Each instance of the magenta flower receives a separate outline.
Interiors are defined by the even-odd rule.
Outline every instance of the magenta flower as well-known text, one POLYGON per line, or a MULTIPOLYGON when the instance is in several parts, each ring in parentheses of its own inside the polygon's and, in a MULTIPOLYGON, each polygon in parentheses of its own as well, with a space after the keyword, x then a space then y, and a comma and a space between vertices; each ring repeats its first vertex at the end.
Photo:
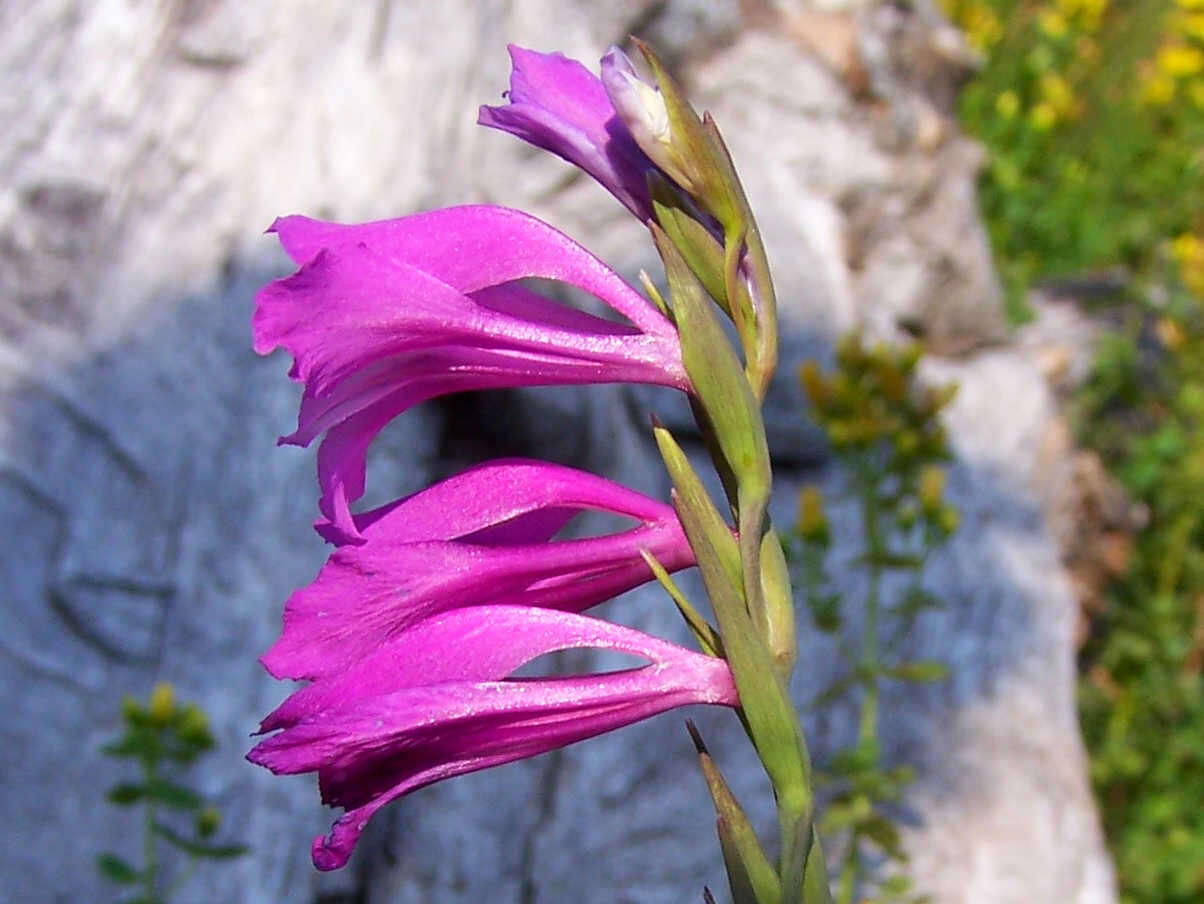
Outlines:
POLYGON ((407 793, 443 779, 543 753, 691 703, 737 705, 738 699, 727 663, 626 628, 576 614, 516 606, 487 606, 441 613, 392 638, 344 672, 298 690, 262 722, 261 732, 280 730, 250 751, 248 759, 279 774, 318 771, 323 802, 346 809, 328 836, 315 839, 312 850, 314 864, 323 871, 344 866, 370 817, 382 806, 407 793), (516 669, 542 655, 571 648, 601 648, 643 657, 649 664, 618 672, 551 678, 509 678, 516 669))
POLYGON ((351 667, 386 640, 441 611, 486 604, 534 606, 579 612, 648 581, 653 576, 639 553, 647 549, 671 572, 695 563, 673 508, 594 475, 561 466, 522 460, 502 460, 469 470, 391 505, 355 517, 355 526, 363 541, 338 548, 312 584, 294 593, 285 606, 283 634, 260 661, 276 677, 320 679, 351 667), (593 538, 552 541, 552 537, 575 515, 589 509, 633 518, 638 525, 618 533, 593 538))
POLYGON ((465 390, 539 385, 634 382, 689 389, 675 328, 654 306, 588 251, 543 222, 518 211, 492 206, 467 206, 360 225, 339 225, 296 216, 279 219, 271 228, 300 268, 295 275, 271 283, 258 294, 253 322, 256 351, 263 355, 283 346, 296 359, 290 375, 305 384, 297 431, 280 441, 304 446, 325 433, 318 455, 321 512, 332 524, 330 535, 358 539, 349 504, 363 494, 365 453, 374 436, 394 417, 427 398, 465 390), (629 322, 619 323, 568 308, 516 283, 529 276, 557 280, 590 292, 629 322))
POLYGON ((643 222, 652 217, 646 175, 657 166, 644 154, 619 116, 602 81, 578 62, 559 53, 545 54, 509 45, 512 67, 507 106, 481 106, 478 123, 505 131, 565 159, 591 175, 643 222))

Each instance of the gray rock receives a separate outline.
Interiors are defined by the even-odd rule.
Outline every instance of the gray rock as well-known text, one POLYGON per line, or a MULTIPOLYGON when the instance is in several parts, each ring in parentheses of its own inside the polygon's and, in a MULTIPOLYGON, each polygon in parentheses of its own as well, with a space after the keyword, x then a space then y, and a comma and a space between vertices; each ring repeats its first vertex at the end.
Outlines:
MULTIPOLYGON (((827 358, 833 337, 858 323, 888 338, 912 315, 970 348, 996 336, 998 297, 969 190, 974 169, 954 133, 934 148, 915 138, 890 141, 856 89, 775 17, 733 30, 730 5, 560 2, 417 4, 300 2, 145 4, 49 0, 0 10, 0 168, 0 509, 5 527, 6 629, 0 637, 1 789, 10 805, 0 869, 12 901, 102 901, 112 896, 90 867, 101 848, 136 857, 138 822, 103 805, 103 789, 121 774, 96 751, 118 728, 118 699, 166 678, 209 711, 222 746, 197 777, 228 814, 224 831, 253 845, 250 857, 199 874, 176 901, 684 901, 722 883, 709 806, 677 713, 540 759, 434 786, 383 813, 350 868, 321 878, 308 863, 308 840, 330 823, 311 778, 277 779, 241 760, 258 718, 286 693, 254 661, 276 636, 283 599, 317 569, 326 551, 308 527, 316 508, 312 453, 272 447, 296 415, 283 357, 255 358, 247 324, 255 287, 288 267, 261 232, 276 214, 300 211, 354 221, 469 200, 513 204, 547 217, 631 274, 654 263, 645 234, 597 186, 507 137, 474 127, 476 105, 496 100, 507 83, 505 39, 592 59, 642 21, 661 25, 700 104, 714 110, 746 181, 777 269, 783 312, 783 371, 767 413, 779 468, 778 520, 787 523, 798 483, 814 478, 834 492, 842 482, 803 412, 792 372, 803 357, 827 358), (925 300, 939 296, 961 314, 931 313, 925 300)), ((929 364, 932 378, 963 383, 949 426, 960 456, 950 484, 966 526, 932 569, 932 589, 951 603, 916 626, 912 648, 955 665, 950 684, 890 697, 886 727, 891 755, 919 764, 923 776, 907 806, 914 873, 939 902, 1110 901, 1114 893, 1087 786, 1073 708, 1072 597, 1040 509, 1039 434, 1054 405, 1033 364, 1002 350, 929 364)), ((468 460, 496 454, 540 454, 603 471, 655 495, 668 489, 648 436, 646 408, 666 400, 608 387, 516 393, 425 406, 401 418, 375 446, 369 482, 376 502, 416 489, 468 460)), ((768 791, 729 713, 695 714, 731 782, 769 833, 768 791)), ((604 615, 684 641, 678 618, 658 591, 647 587, 603 608, 604 615)), ((823 686, 838 666, 828 639, 803 628, 799 700, 823 686)), ((840 707, 807 718, 819 757, 848 740, 852 713, 840 707)), ((928 83, 901 81, 890 104, 923 111, 928 83)), ((850 510, 836 507, 836 567, 856 532, 850 510)), ((851 570, 835 567, 842 592, 858 592, 851 570)))

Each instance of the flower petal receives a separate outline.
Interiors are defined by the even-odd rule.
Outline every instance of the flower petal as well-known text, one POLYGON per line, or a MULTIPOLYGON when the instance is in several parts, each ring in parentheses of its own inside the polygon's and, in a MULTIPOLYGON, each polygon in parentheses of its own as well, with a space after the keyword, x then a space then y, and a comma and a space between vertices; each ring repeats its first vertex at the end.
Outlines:
MULTIPOLYGON (((447 263, 443 273, 473 288, 471 295, 396 255, 405 253, 427 266, 428 249, 401 220, 348 228, 293 219, 279 228, 305 254, 320 240, 335 243, 319 250, 292 276, 269 284, 259 293, 254 320, 257 352, 265 353, 281 345, 294 356, 293 377, 306 383, 297 430, 282 441, 303 445, 326 433, 319 457, 322 512, 331 523, 323 533, 340 541, 359 541, 349 504, 363 494, 365 451, 383 426, 410 407, 432 397, 458 391, 519 386, 638 382, 689 388, 673 327, 592 256, 582 267, 521 267, 507 259, 491 269, 478 261, 477 270, 489 270, 489 278, 511 279, 532 271, 576 279, 578 285, 610 291, 612 301, 656 327, 652 334, 569 309, 512 283, 478 287, 467 267, 447 263), (632 294, 644 310, 630 306, 632 294)), ((450 241, 456 225, 472 236, 491 223, 503 230, 509 224, 547 236, 548 227, 534 219, 504 211, 495 224, 495 208, 466 208, 446 219, 443 240, 450 241)), ((460 254, 486 251, 460 243, 460 254)), ((434 219, 425 227, 438 231, 434 219)))
POLYGON ((535 605, 580 611, 648 581, 652 575, 638 553, 647 548, 670 571, 693 565, 692 555, 677 522, 641 528, 606 537, 507 547, 440 541, 397 543, 381 540, 338 548, 312 584, 294 593, 286 603, 282 635, 260 661, 275 677, 316 678, 344 670, 382 642, 434 614, 456 608, 494 603, 535 605))
POLYGON ((336 678, 300 690, 265 721, 265 729, 284 728, 252 749, 247 758, 278 773, 318 771, 325 801, 348 809, 327 838, 315 839, 313 854, 318 869, 344 866, 370 816, 388 801, 435 781, 542 753, 631 723, 678 706, 696 703, 735 705, 739 702, 727 664, 627 628, 573 614, 520 607, 483 607, 446 614, 416 626, 336 678), (562 678, 501 680, 519 666, 543 654, 579 646, 618 650, 648 659, 648 666, 612 673, 562 678))
POLYGON ((647 173, 655 169, 616 114, 601 80, 580 63, 559 53, 545 54, 509 45, 512 67, 507 106, 481 106, 478 123, 516 135, 529 143, 556 154, 590 174, 641 220, 648 220, 652 214, 647 185, 647 173))
POLYGON ((547 223, 521 211, 495 205, 467 205, 424 212, 405 217, 358 224, 338 224, 296 215, 278 218, 268 230, 277 234, 284 248, 297 264, 307 263, 323 249, 361 243, 396 264, 407 264, 466 294, 525 278, 543 278, 571 284, 597 297, 645 333, 664 335, 673 331, 669 323, 656 308, 592 253, 547 223))

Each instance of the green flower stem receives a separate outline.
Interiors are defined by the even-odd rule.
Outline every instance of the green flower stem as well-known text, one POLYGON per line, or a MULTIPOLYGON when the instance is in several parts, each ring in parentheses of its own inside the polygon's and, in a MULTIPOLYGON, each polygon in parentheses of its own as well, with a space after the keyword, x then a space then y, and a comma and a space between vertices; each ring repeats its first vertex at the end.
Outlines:
POLYGON ((863 459, 857 463, 856 478, 861 503, 869 569, 869 584, 867 590, 860 665, 865 675, 864 694, 859 721, 858 746, 864 749, 876 749, 877 741, 879 694, 878 674, 881 666, 880 635, 881 585, 886 547, 883 539, 879 503, 880 491, 878 473, 872 463, 863 459))
MULTIPOLYGON (((158 872, 157 849, 154 827, 157 819, 157 804, 153 797, 148 795, 144 804, 143 870, 142 868, 144 893, 148 901, 157 900, 156 891, 158 883, 158 872)), ((158 779, 157 758, 145 757, 143 761, 144 785, 149 788, 154 786, 158 779)))

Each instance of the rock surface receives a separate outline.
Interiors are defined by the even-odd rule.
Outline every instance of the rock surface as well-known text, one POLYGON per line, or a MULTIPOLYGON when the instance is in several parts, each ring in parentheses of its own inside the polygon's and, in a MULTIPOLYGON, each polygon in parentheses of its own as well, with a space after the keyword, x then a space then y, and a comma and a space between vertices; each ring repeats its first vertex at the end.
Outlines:
MULTIPOLYGON (((916 625, 911 648, 954 665, 951 682, 888 697, 888 748, 922 770, 908 807, 907 839, 918 884, 942 904, 1054 901, 1105 904, 1115 896, 1087 785, 1074 708, 1073 595, 1041 508, 1042 495, 1070 474, 1041 459, 1041 437, 1056 413, 1052 394, 1031 359, 1001 342, 997 284, 973 204, 975 152, 944 116, 943 88, 963 64, 949 39, 927 6, 871 3, 509 2, 327 4, 313 0, 185 0, 156 4, 50 0, 0 6, 0 172, 0 507, 9 540, 0 549, 8 618, 0 642, 0 742, 7 753, 0 783, 11 810, 0 865, 12 901, 104 901, 113 896, 89 865, 103 846, 135 856, 137 822, 102 805, 102 789, 119 774, 95 752, 117 729, 119 695, 167 678, 210 711, 222 745, 201 777, 229 815, 225 831, 255 848, 234 866, 202 871, 176 900, 298 904, 321 901, 680 902, 722 885, 708 804, 677 715, 554 754, 425 790, 383 816, 351 868, 321 877, 308 864, 308 839, 329 825, 310 777, 277 780, 240 759, 258 717, 285 693, 254 662, 277 633, 282 600, 319 566, 325 550, 307 526, 315 511, 311 453, 272 448, 296 413, 284 359, 253 356, 247 325, 254 288, 287 267, 260 232, 279 212, 302 211, 354 221, 471 200, 513 204, 545 216, 630 274, 655 263, 643 232, 595 185, 508 139, 474 127, 476 105, 496 100, 507 79, 506 40, 590 59, 632 30, 654 37, 722 127, 759 213, 784 300, 783 377, 768 413, 779 469, 779 519, 788 523, 798 483, 818 479, 834 498, 842 480, 805 420, 792 373, 803 357, 827 358, 834 336, 858 323, 885 339, 918 328, 955 357, 929 359, 930 377, 963 385, 948 423, 959 457, 949 487, 965 526, 930 570, 931 589, 951 604, 916 625)), ((423 407, 403 417, 374 448, 370 484, 379 501, 412 490, 468 461, 495 454, 540 454, 603 471, 653 494, 667 489, 645 429, 647 404, 671 412, 671 399, 606 387, 508 393, 423 407)), ((741 797, 764 802, 766 790, 729 716, 700 713, 701 725, 741 797)), ((676 617, 658 591, 641 590, 605 609, 627 623, 680 638, 676 617)), ((837 666, 829 641, 803 628, 799 699, 823 687, 837 666)), ((807 721, 818 757, 849 739, 852 713, 837 707, 807 721)), ((853 541, 852 507, 835 507, 836 536, 853 541)))

